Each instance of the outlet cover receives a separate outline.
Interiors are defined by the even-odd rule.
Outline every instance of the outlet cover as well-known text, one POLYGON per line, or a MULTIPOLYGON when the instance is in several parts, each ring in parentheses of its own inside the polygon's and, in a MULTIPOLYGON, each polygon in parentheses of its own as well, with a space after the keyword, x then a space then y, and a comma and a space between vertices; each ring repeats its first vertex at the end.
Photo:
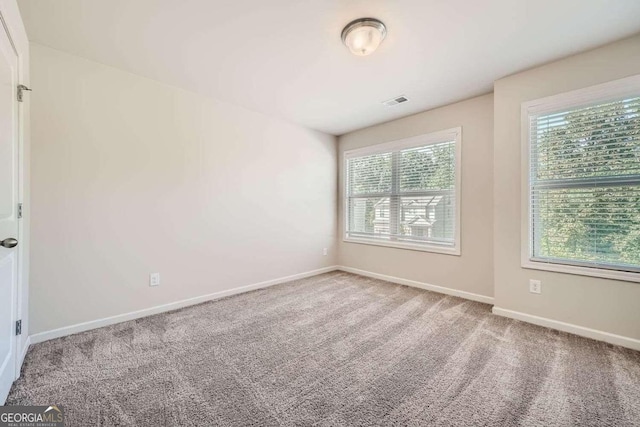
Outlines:
POLYGON ((531 279, 530 281, 529 279, 529 289, 530 293, 539 294, 541 294, 541 281, 539 280, 535 280, 531 279))
POLYGON ((150 276, 149 282, 149 286, 159 286, 160 284, 160 273, 151 273, 150 276))

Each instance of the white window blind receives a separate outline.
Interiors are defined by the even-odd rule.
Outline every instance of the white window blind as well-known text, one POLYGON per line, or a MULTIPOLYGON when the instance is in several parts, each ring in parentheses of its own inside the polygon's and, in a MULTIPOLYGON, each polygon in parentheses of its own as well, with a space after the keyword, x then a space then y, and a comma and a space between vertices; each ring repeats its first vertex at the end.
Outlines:
POLYGON ((345 239, 363 242, 383 243, 387 245, 456 253, 458 249, 458 198, 460 129, 452 130, 358 150, 346 153, 346 228, 345 239))
POLYGON ((529 223, 530 260, 558 264, 631 272, 640 272, 640 95, 640 91, 635 95, 626 95, 554 111, 529 115, 529 223))

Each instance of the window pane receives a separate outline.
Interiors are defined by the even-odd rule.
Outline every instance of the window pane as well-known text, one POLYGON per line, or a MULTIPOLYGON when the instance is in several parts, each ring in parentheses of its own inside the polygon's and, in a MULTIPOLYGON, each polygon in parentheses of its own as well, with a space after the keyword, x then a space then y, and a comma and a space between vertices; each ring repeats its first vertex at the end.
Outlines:
POLYGON ((400 191, 414 191, 434 189, 453 189, 455 185, 455 142, 452 141, 404 150, 400 151, 400 191))
POLYGON ((640 97, 603 104, 598 106, 548 115, 537 118, 532 122, 533 152, 535 179, 545 180, 611 176, 640 174, 640 97))
POLYGON ((404 240, 425 241, 430 241, 436 243, 453 245, 455 236, 455 201, 453 193, 426 197, 402 197, 400 205, 400 234, 404 240))
POLYGON ((586 263, 607 264, 618 266, 640 266, 640 185, 626 187, 608 188, 585 188, 541 190, 535 193, 532 203, 536 214, 533 233, 534 243, 534 256, 538 258, 573 260, 586 263))
POLYGON ((351 234, 386 235, 390 234, 390 198, 353 198, 348 201, 349 223, 349 230, 351 234))
POLYGON ((391 167, 392 153, 382 153, 363 157, 353 158, 348 161, 348 188, 351 195, 389 192, 391 189, 391 167))

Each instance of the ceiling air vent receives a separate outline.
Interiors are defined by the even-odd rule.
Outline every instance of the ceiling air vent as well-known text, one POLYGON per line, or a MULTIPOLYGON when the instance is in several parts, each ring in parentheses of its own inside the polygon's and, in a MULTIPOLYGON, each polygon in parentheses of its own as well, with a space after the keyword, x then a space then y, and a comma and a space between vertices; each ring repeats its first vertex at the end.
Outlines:
POLYGON ((390 107, 395 106, 402 103, 408 102, 409 100, 407 97, 402 95, 388 100, 383 102, 383 105, 390 107))

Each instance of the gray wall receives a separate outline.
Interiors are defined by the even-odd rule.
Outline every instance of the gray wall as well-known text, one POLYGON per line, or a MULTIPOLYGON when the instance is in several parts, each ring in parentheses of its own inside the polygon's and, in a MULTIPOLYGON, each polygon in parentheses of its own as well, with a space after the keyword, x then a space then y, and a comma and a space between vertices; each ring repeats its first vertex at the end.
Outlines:
POLYGON ((33 43, 31 52, 33 88, 32 99, 32 245, 30 305, 32 334, 321 268, 336 264, 336 138, 307 129, 51 49, 33 43), (161 285, 155 289, 148 286, 149 272, 161 272, 161 285), (323 248, 329 248, 329 256, 323 256, 323 248))
POLYGON ((461 256, 457 256, 353 243, 343 241, 342 227, 344 219, 342 201, 344 186, 343 168, 339 167, 340 179, 340 212, 339 258, 340 264, 349 267, 472 293, 489 297, 493 297, 493 243, 492 199, 493 123, 493 96, 489 94, 401 119, 353 132, 339 137, 340 158, 344 151, 422 134, 462 126, 462 135, 461 256))
POLYGON ((498 80, 494 88, 495 109, 494 182, 494 245, 495 303, 497 307, 517 311, 637 339, 640 339, 640 283, 635 283, 525 269, 521 268, 521 186, 521 106, 523 102, 590 86, 640 73, 640 36, 631 38, 498 80), (529 294, 528 279, 542 279, 542 295, 529 294))

